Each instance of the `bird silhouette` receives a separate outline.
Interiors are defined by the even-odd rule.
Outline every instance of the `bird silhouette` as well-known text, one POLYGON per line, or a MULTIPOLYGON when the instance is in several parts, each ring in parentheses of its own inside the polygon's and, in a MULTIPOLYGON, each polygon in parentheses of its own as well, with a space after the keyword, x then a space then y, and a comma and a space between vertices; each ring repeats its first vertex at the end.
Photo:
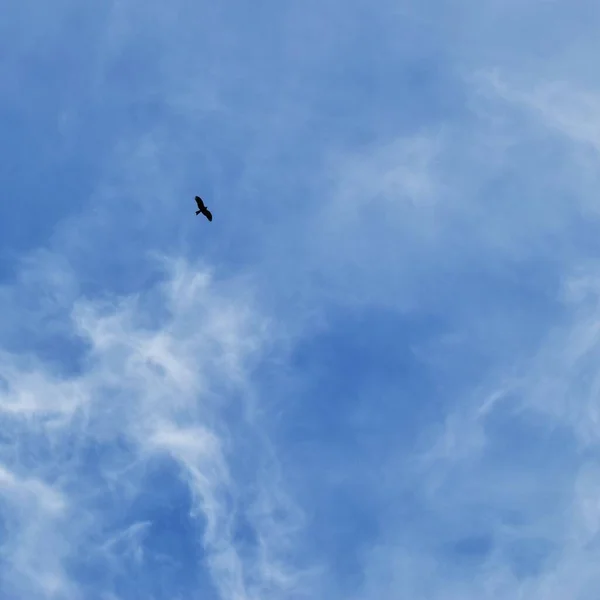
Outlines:
POLYGON ((201 213, 210 221, 212 221, 212 215, 211 213, 206 206, 203 201, 199 196, 195 196, 195 199, 199 210, 197 210, 195 214, 197 215, 201 213))

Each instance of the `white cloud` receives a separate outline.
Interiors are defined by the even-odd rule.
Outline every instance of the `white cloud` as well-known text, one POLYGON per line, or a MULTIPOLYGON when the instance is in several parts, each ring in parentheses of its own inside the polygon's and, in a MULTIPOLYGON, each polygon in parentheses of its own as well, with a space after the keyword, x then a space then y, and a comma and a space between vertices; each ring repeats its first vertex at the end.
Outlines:
MULTIPOLYGON (((15 522, 12 511, 3 515, 14 524, 3 542, 3 552, 12 558, 2 566, 5 578, 10 569, 12 586, 24 590, 32 583, 32 569, 37 569, 39 585, 62 598, 77 598, 77 580, 68 578, 69 566, 84 552, 99 559, 126 551, 139 562, 148 552, 137 523, 130 523, 118 535, 104 529, 110 516, 99 511, 97 500, 130 480, 129 499, 144 493, 135 472, 158 456, 170 456, 190 489, 195 514, 215 584, 222 598, 265 598, 297 581, 278 550, 280 536, 289 537, 292 533, 272 515, 295 510, 287 499, 283 505, 269 478, 238 470, 241 459, 235 449, 241 441, 261 435, 252 405, 251 369, 270 342, 265 320, 247 301, 243 288, 235 285, 229 289, 182 262, 174 263, 164 284, 146 294, 155 303, 162 301, 165 315, 161 323, 152 322, 142 306, 142 297, 119 298, 105 303, 79 299, 72 315, 77 334, 86 338, 88 348, 81 372, 51 377, 42 362, 33 360, 23 367, 23 360, 8 352, 3 353, 3 387, 0 397, 5 431, 15 430, 11 445, 3 446, 2 455, 6 465, 0 473, 5 495, 14 499, 21 516, 15 522), (230 469, 256 484, 257 498, 264 510, 260 514, 246 513, 251 529, 256 529, 258 554, 239 554, 233 528, 236 519, 248 511, 238 498, 243 488, 230 469), (89 444, 110 450, 99 479, 81 478, 87 463, 82 453, 89 444), (28 444, 33 448, 46 444, 50 450, 47 455, 36 450, 35 470, 40 480, 20 479, 13 470, 29 470, 24 459, 15 450, 28 444), (124 441, 129 447, 119 459, 118 440, 124 441), (127 474, 127 463, 138 463, 131 475, 127 474), (223 421, 223 411, 233 416, 223 421), (61 537, 55 552, 50 548, 61 537)), ((260 444, 243 456, 245 467, 262 468, 260 444)))
POLYGON ((73 593, 74 589, 64 568, 64 559, 68 556, 69 548, 61 533, 67 525, 72 514, 68 499, 64 494, 42 480, 25 475, 21 476, 6 467, 0 466, 0 496, 3 505, 2 518, 4 529, 1 552, 3 567, 0 573, 0 584, 7 594, 43 596, 49 598, 60 598, 73 593))

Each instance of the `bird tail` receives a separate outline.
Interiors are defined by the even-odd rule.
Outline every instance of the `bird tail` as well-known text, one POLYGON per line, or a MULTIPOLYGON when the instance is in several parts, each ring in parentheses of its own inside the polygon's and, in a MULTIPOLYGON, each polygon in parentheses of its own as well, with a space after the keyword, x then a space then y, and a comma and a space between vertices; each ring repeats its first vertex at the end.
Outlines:
POLYGON ((201 210, 197 210, 195 214, 197 215, 201 213, 201 210))

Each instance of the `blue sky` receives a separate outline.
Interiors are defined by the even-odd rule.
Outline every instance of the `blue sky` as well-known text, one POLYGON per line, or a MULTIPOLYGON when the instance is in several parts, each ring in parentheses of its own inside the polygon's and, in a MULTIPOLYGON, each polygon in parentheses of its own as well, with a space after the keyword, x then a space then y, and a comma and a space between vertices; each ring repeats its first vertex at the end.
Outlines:
POLYGON ((405 600, 596 599, 600 553, 600 335, 599 222, 600 80, 597 73, 599 5, 591 1, 371 2, 363 1, 251 2, 39 2, 28 0, 5 8, 0 25, 1 76, 0 329, 0 597, 9 599, 96 600, 405 600), (212 224, 194 215, 194 194, 201 194, 215 217, 212 224))

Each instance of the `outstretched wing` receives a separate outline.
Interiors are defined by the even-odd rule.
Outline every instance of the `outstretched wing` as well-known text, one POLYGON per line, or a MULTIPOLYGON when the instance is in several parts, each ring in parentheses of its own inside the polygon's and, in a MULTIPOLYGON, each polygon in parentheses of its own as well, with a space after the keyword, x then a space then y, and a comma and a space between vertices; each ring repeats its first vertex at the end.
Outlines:
POLYGON ((203 200, 198 196, 195 196, 195 199, 199 209, 200 210, 202 211, 205 207, 203 200))
POLYGON ((211 212, 207 209, 205 208, 203 211, 203 213, 209 221, 212 221, 212 217, 213 219, 211 212))

